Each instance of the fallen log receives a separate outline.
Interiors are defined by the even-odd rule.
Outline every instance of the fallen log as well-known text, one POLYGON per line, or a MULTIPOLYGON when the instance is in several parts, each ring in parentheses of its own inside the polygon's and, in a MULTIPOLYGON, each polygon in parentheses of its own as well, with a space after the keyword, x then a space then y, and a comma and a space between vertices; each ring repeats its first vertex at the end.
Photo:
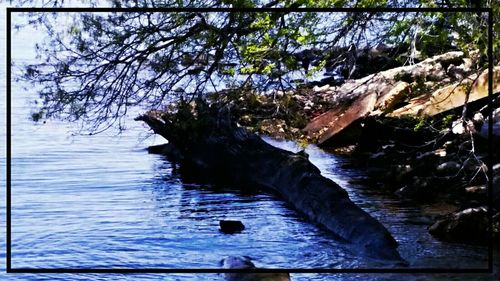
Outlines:
POLYGON ((335 135, 345 129, 355 121, 368 115, 374 108, 377 98, 376 94, 373 93, 363 97, 358 100, 352 105, 348 107, 340 107, 327 112, 312 120, 303 130, 305 132, 311 137, 317 140, 317 144, 321 145, 335 135))
POLYGON ((397 250, 398 244, 385 227, 356 205, 349 198, 347 192, 331 180, 322 176, 320 170, 312 164, 304 154, 291 152, 277 148, 265 142, 258 136, 236 125, 231 119, 229 113, 199 101, 193 114, 186 114, 190 109, 180 109, 182 118, 170 115, 157 116, 150 114, 140 115, 136 120, 143 121, 156 133, 167 139, 177 150, 180 175, 196 181, 218 184, 226 184, 237 187, 244 191, 255 187, 275 192, 314 222, 322 225, 337 235, 355 245, 357 250, 373 258, 404 262, 397 250))
MULTIPOLYGON (((355 80, 349 80, 337 87, 320 87, 327 92, 331 92, 331 99, 334 106, 328 111, 310 121, 303 131, 310 138, 320 145, 346 130, 353 124, 369 115, 374 116, 386 115, 393 117, 400 117, 404 115, 425 116, 432 116, 462 106, 466 100, 466 92, 471 86, 463 81, 464 75, 471 79, 478 76, 472 73, 471 64, 471 59, 465 58, 463 52, 451 52, 429 58, 417 64, 399 67, 383 71, 355 80)), ((472 93, 468 97, 468 103, 487 96, 487 70, 472 86, 472 93)))
MULTIPOLYGON (((398 117, 405 115, 432 116, 460 107, 464 106, 464 104, 488 97, 488 70, 484 70, 481 75, 473 74, 466 79, 460 82, 455 83, 439 89, 433 92, 433 93, 421 95, 410 100, 408 104, 392 112, 387 116, 398 117)), ((500 66, 495 66, 493 69, 493 87, 492 91, 494 94, 500 92, 500 66)))

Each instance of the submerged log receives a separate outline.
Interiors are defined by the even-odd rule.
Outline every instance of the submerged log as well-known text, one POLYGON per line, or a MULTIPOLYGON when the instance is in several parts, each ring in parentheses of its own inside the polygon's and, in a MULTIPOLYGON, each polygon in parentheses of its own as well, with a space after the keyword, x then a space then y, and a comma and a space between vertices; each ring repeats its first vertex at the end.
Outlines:
POLYGON ((346 191, 333 181, 322 176, 320 170, 308 160, 307 155, 293 153, 273 146, 265 142, 258 136, 236 125, 230 118, 228 112, 223 113, 214 107, 210 107, 203 102, 198 102, 196 112, 190 116, 183 114, 182 125, 177 117, 167 116, 158 117, 146 114, 139 116, 136 120, 144 121, 156 133, 166 138, 170 144, 176 147, 181 155, 179 162, 181 175, 197 181, 218 184, 227 184, 238 187, 244 191, 248 189, 258 187, 275 193, 288 202, 314 222, 322 225, 337 235, 355 245, 357 250, 373 258, 404 262, 397 250, 398 244, 385 227, 351 201, 346 191), (201 124, 191 126, 196 120, 201 124))

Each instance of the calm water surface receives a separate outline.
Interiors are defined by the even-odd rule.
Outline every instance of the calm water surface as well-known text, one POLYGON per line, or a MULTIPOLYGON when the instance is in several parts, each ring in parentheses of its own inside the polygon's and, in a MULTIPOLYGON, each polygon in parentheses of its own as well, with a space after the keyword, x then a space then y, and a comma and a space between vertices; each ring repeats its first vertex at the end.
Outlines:
MULTIPOLYGON (((71 135, 70 131, 76 129, 69 124, 51 121, 45 124, 34 124, 29 120, 30 102, 36 95, 16 84, 12 88, 12 267, 50 268, 55 267, 82 268, 217 268, 221 259, 229 255, 250 256, 257 266, 275 268, 352 268, 381 266, 376 263, 358 256, 346 245, 339 242, 325 230, 306 221, 285 203, 269 194, 245 195, 229 190, 216 190, 212 187, 183 184, 173 171, 170 163, 160 156, 148 154, 144 147, 164 141, 158 137, 145 138, 147 130, 141 123, 129 122, 129 129, 120 135, 110 133, 91 136, 85 135, 71 135), (241 234, 225 235, 218 231, 218 220, 231 218, 243 221, 247 228, 241 234)), ((348 190, 352 200, 382 222, 400 243, 400 253, 415 267, 486 267, 487 253, 486 248, 438 242, 427 233, 426 225, 411 223, 421 217, 421 212, 414 206, 402 204, 394 199, 371 192, 349 182, 363 176, 363 172, 342 169, 345 160, 310 146, 307 150, 313 163, 321 169, 322 173, 348 190)), ((165 275, 3 275, 0 279, 23 280, 135 280, 140 279, 163 280, 221 280, 222 276, 214 274, 202 275, 177 274, 165 275)), ((419 276, 347 275, 293 274, 293 280, 391 280, 403 278, 410 280, 443 280, 439 275, 423 279, 419 276)), ((29 60, 29 38, 25 35, 15 35, 13 56, 20 62, 29 60)), ((297 152, 300 147, 290 142, 268 141, 274 145, 297 152)), ((1 137, 5 139, 5 117, 0 123, 1 137)), ((5 115, 5 99, 2 94, 0 105, 1 115, 5 115)), ((1 166, 5 165, 5 151, 1 149, 1 166)), ((459 280, 463 277, 447 275, 444 280, 452 279, 459 280)), ((5 94, 5 83, 2 79, 1 92, 5 94)), ((2 168, 1 181, 5 183, 5 174, 2 168)), ((1 218, 5 219, 5 209, 1 208, 1 218)), ((4 232, 1 247, 5 247, 4 232)))

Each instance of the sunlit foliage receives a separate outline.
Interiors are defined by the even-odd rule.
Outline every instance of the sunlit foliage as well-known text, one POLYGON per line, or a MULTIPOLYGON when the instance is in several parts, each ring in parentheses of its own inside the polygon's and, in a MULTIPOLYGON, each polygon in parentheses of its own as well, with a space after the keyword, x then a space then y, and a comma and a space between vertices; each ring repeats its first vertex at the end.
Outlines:
MULTIPOLYGON (((485 14, 469 13, 385 13, 379 12, 350 13, 284 12, 240 12, 167 12, 61 13, 37 13, 25 14, 30 24, 35 24, 48 35, 46 41, 37 46, 40 62, 26 67, 24 78, 41 87, 38 100, 39 109, 34 115, 37 120, 56 117, 72 121, 83 121, 89 131, 99 131, 122 121, 131 106, 159 109, 181 96, 187 98, 210 92, 239 87, 266 90, 271 88, 290 89, 326 69, 344 78, 352 78, 356 64, 356 57, 361 50, 368 50, 373 47, 386 46, 398 49, 393 55, 406 54, 400 63, 410 63, 417 53, 425 57, 452 49, 479 50, 486 55, 486 41, 487 21, 485 14)), ((21 1, 20 6, 42 5, 59 7, 63 6, 154 7, 208 7, 241 8, 366 7, 468 7, 474 5, 465 0, 435 1, 410 1, 278 0, 274 1, 240 0, 117 1, 55 1, 21 1)), ((488 2, 482 6, 492 5, 497 13, 500 5, 488 2)), ((500 40, 495 36, 495 47, 500 40)), ((495 24, 496 35, 499 25, 495 24)))

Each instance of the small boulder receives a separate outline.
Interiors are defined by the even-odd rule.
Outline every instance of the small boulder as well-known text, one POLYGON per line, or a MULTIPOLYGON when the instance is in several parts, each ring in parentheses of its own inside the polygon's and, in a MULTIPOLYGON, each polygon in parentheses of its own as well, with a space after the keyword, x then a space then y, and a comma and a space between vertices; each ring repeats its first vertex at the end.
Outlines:
POLYGON ((474 131, 474 125, 472 121, 468 120, 464 122, 463 120, 459 119, 452 122, 452 133, 457 135, 461 135, 471 132, 469 131, 474 131))
POLYGON ((460 164, 454 161, 448 161, 450 162, 445 162, 437 166, 436 171, 440 174, 445 175, 449 175, 454 174, 458 172, 461 166, 460 164))
POLYGON ((331 85, 327 84, 320 87, 318 86, 314 86, 313 89, 314 92, 323 92, 329 90, 330 86, 331 85))
POLYGON ((478 186, 474 186, 466 187, 465 190, 467 194, 474 195, 486 195, 487 193, 487 187, 484 185, 480 185, 478 186))
POLYGON ((418 181, 408 185, 403 186, 394 192, 396 196, 402 199, 410 199, 420 201, 427 201, 432 200, 433 194, 428 185, 428 183, 425 179, 418 178, 418 181))
POLYGON ((479 112, 476 112, 473 117, 472 120, 474 127, 477 130, 475 131, 480 131, 485 121, 484 115, 479 112))
MULTIPOLYGON (((243 273, 238 272, 234 273, 225 273, 224 275, 226 281, 291 281, 290 277, 288 273, 261 273, 245 272, 243 273)), ((229 256, 221 261, 222 267, 228 269, 250 269, 249 271, 256 268, 256 267, 249 257, 245 257, 229 256)))
POLYGON ((227 234, 231 234, 240 232, 244 230, 245 228, 244 224, 241 221, 237 220, 221 220, 219 221, 220 231, 227 234))
POLYGON ((475 208, 469 208, 458 212, 452 213, 434 223, 429 229, 429 233, 439 239, 449 241, 464 242, 478 244, 482 244, 488 241, 488 218, 487 209, 484 207, 479 207, 475 208))

